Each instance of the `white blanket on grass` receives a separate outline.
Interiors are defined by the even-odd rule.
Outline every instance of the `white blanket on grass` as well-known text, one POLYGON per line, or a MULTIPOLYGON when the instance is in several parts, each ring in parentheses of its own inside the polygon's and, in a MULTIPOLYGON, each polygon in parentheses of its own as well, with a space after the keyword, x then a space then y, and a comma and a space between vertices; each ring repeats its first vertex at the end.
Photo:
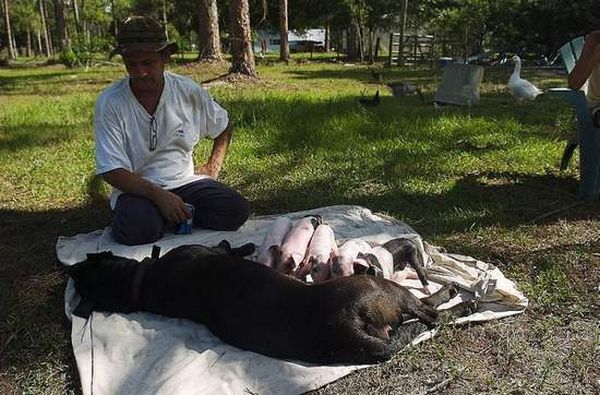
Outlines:
MULTIPOLYGON (((87 321, 71 314, 79 299, 70 280, 65 291, 65 307, 67 316, 72 320, 72 343, 84 394, 254 394, 295 394, 313 390, 366 366, 317 366, 291 361, 279 360, 235 348, 222 342, 202 325, 186 320, 168 318, 147 313, 121 314, 93 313, 87 321)), ((433 291, 452 280, 461 286, 461 293, 440 308, 445 308, 461 301, 476 298, 480 300, 480 310, 469 316, 461 318, 456 322, 482 321, 500 318, 523 312, 529 302, 495 266, 470 257, 445 253, 423 241, 415 231, 407 225, 359 206, 333 206, 287 214, 293 221, 310 213, 321 215, 324 221, 333 227, 337 240, 359 237, 378 244, 400 236, 415 238, 426 261, 433 291)), ((151 254, 152 245, 130 246, 119 245, 113 241, 109 228, 85 234, 59 238, 56 247, 58 259, 67 266, 87 259, 85 254, 111 250, 113 254, 141 260, 151 254)), ((250 219, 242 228, 234 232, 197 230, 189 235, 169 235, 154 244, 161 246, 161 255, 178 245, 191 244, 215 245, 225 238, 235 247, 248 242, 260 244, 266 231, 278 216, 262 216, 250 219)), ((405 280, 405 284, 418 296, 422 297, 419 280, 405 280)), ((414 344, 433 336, 431 331, 422 334, 414 340, 414 344)))

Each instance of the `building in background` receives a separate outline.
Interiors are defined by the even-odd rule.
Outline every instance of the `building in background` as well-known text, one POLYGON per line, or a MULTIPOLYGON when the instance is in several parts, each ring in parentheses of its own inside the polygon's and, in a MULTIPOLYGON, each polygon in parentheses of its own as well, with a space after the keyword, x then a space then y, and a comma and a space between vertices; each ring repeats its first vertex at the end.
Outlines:
MULTIPOLYGON (((325 36, 325 29, 310 29, 302 31, 289 31, 288 38, 290 52, 310 52, 311 50, 317 52, 324 50, 325 36)), ((253 47, 255 53, 279 53, 280 49, 280 33, 277 31, 257 31, 254 37, 253 47)))

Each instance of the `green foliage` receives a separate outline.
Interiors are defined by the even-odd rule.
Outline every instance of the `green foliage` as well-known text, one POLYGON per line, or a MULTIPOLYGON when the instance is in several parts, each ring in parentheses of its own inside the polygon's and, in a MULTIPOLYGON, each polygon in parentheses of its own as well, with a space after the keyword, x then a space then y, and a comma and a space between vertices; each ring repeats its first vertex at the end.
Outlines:
POLYGON ((68 67, 88 66, 98 54, 110 52, 111 48, 111 41, 101 37, 93 37, 88 41, 77 39, 72 42, 71 47, 61 52, 59 56, 59 62, 68 67))
POLYGON ((472 53, 487 49, 502 52, 512 52, 521 54, 532 53, 549 55, 565 42, 572 38, 598 28, 600 17, 600 10, 594 0, 586 0, 571 2, 560 0, 540 1, 535 0, 423 0, 411 18, 420 26, 425 25, 428 32, 435 34, 437 40, 453 42, 458 51, 472 53))
POLYGON ((60 53, 59 58, 59 62, 63 64, 68 67, 73 67, 81 65, 81 64, 78 57, 75 52, 71 49, 65 49, 60 53))

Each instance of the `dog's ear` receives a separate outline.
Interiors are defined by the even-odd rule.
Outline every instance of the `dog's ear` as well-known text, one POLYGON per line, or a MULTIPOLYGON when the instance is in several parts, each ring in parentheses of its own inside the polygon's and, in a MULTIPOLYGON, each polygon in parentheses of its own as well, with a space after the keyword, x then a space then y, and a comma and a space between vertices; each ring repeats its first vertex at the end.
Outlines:
POLYGON ((225 250, 226 252, 226 254, 232 254, 232 250, 231 245, 228 241, 224 239, 218 244, 217 248, 220 248, 225 250))
POLYGON ((245 257, 250 255, 254 253, 256 249, 256 246, 252 243, 247 243, 239 247, 231 249, 231 255, 242 257, 245 257))

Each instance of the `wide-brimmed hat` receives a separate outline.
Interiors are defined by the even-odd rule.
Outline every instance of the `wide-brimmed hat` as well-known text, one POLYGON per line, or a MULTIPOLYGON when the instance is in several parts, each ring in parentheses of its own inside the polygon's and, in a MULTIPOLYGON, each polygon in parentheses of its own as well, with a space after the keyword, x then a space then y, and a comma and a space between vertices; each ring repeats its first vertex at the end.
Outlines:
POLYGON ((160 52, 169 49, 171 54, 177 52, 177 44, 173 42, 168 42, 164 28, 156 19, 146 16, 130 16, 123 21, 120 26, 117 38, 117 46, 112 54, 125 54, 135 52, 160 52))

